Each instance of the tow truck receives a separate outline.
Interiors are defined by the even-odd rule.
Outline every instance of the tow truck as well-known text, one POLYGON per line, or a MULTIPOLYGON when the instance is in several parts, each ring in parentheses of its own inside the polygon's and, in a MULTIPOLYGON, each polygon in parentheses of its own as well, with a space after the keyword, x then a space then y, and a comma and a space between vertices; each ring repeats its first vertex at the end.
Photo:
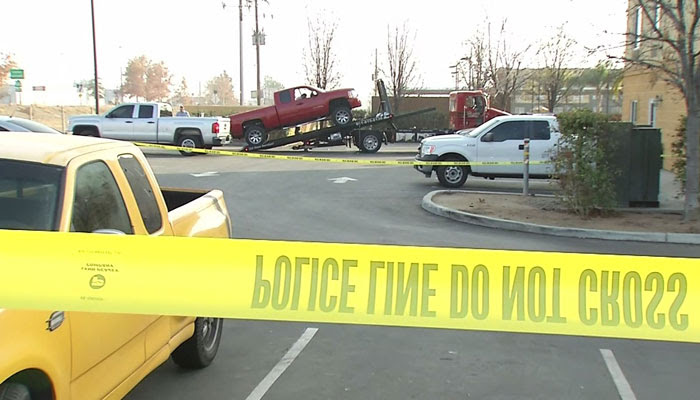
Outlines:
POLYGON ((354 145, 363 153, 376 153, 381 147, 383 143, 390 143, 395 141, 397 127, 393 124, 394 120, 418 114, 435 111, 435 108, 424 109, 398 115, 393 115, 383 80, 379 79, 376 83, 378 92, 380 96, 380 108, 375 116, 341 125, 330 126, 312 130, 308 132, 301 132, 301 125, 296 126, 294 135, 269 140, 259 144, 249 144, 242 148, 244 152, 270 149, 296 143, 292 148, 296 150, 302 149, 307 151, 313 148, 343 145, 350 147, 354 145), (384 129, 367 129, 368 127, 383 124, 388 127, 384 129))

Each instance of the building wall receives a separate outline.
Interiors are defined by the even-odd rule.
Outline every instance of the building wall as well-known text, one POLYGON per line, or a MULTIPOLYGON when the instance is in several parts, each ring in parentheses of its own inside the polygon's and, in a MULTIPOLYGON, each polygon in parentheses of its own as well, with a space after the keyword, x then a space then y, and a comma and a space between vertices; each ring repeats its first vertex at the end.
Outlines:
MULTIPOLYGON (((610 114, 621 114, 622 99, 620 95, 610 90, 603 89, 600 94, 600 100, 597 96, 595 88, 591 87, 582 87, 584 88, 573 87, 567 95, 561 98, 553 112, 555 114, 577 109, 588 109, 594 111, 598 111, 610 114)), ((524 84, 524 88, 516 91, 511 108, 512 114, 520 114, 524 113, 533 114, 550 111, 546 109, 547 102, 546 95, 542 92, 533 91, 524 84)))
MULTIPOLYGON (((663 81, 655 72, 628 64, 623 79, 623 101, 622 120, 632 122, 638 125, 648 125, 652 123, 650 116, 651 105, 656 104, 656 119, 654 126, 660 129, 662 134, 663 156, 663 167, 668 170, 672 167, 673 159, 671 152, 671 146, 682 116, 686 114, 685 102, 679 90, 663 81), (633 121, 632 114, 632 103, 637 101, 637 118, 633 121)), ((640 56, 649 59, 662 58, 662 53, 653 43, 641 42, 636 48, 631 36, 625 50, 625 55, 629 60, 640 56)), ((634 35, 637 21, 637 0, 630 0, 628 4, 627 17, 627 32, 634 35)), ((647 20, 643 18, 641 29, 643 33, 648 33, 651 29, 647 20)), ((673 28, 663 18, 663 13, 660 25, 662 30, 673 28)))
POLYGON ((623 81, 624 98, 622 112, 622 120, 632 122, 638 125, 651 125, 650 114, 651 104, 656 104, 656 121, 654 126, 661 130, 664 159, 663 164, 664 169, 670 170, 673 160, 671 153, 671 145, 674 140, 675 132, 679 125, 679 120, 686 112, 685 102, 679 92, 665 83, 654 79, 653 74, 638 70, 631 70, 625 74, 623 81), (632 105, 635 100, 637 104, 637 114, 636 121, 632 121, 632 105))

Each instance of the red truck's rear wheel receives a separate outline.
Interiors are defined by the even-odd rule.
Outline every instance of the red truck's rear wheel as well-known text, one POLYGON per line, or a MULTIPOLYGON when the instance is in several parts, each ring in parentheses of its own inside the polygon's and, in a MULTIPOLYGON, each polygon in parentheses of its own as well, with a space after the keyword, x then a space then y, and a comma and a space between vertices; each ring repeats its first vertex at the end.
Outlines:
POLYGON ((331 119, 334 125, 346 125, 352 121, 352 114, 350 108, 347 106, 336 106, 331 112, 331 119))
POLYGON ((250 146, 261 145, 267 141, 267 133, 263 126, 257 125, 250 125, 245 128, 244 136, 246 143, 250 146))

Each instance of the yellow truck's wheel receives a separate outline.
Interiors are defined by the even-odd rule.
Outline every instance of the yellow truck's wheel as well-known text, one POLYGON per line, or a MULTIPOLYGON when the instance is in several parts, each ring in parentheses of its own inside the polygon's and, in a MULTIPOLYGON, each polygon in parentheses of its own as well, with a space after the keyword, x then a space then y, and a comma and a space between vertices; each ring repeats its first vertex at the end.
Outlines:
POLYGON ((211 364, 217 354, 221 338, 223 323, 222 318, 197 318, 195 321, 195 331, 192 337, 180 345, 172 354, 173 361, 178 365, 184 368, 195 369, 203 368, 211 364))
POLYGON ((9 382, 7 383, 0 384, 0 400, 31 400, 31 396, 30 392, 26 386, 18 383, 9 382))

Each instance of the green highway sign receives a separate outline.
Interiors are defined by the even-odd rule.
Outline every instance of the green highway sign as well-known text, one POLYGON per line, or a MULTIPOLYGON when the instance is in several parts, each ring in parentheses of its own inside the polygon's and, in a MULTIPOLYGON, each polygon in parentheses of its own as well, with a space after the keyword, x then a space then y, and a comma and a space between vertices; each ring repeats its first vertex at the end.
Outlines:
POLYGON ((22 69, 10 69, 10 79, 24 79, 24 70, 22 69))

